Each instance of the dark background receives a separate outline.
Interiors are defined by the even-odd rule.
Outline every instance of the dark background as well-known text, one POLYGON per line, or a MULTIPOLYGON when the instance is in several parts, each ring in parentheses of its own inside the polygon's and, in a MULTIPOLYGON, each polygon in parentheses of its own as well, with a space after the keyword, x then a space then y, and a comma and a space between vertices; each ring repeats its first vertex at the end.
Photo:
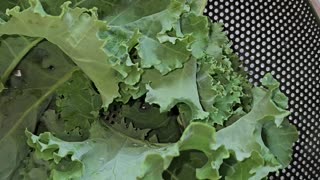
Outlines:
POLYGON ((205 13, 215 22, 223 22, 224 26, 229 38, 233 43, 233 49, 239 55, 240 59, 243 63, 244 69, 248 72, 249 80, 255 84, 259 84, 259 80, 268 72, 271 72, 274 76, 281 84, 281 89, 289 98, 289 108, 292 113, 289 119, 298 129, 300 133, 298 142, 294 146, 293 160, 290 166, 276 174, 271 174, 268 179, 293 180, 301 179, 304 180, 320 180, 320 87, 320 27, 315 16, 312 12, 307 0, 208 0, 208 4, 205 13))

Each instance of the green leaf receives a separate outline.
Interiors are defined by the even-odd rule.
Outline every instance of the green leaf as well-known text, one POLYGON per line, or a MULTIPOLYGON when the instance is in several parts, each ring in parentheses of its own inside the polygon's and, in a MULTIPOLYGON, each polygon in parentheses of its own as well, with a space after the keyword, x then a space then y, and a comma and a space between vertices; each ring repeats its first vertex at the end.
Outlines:
POLYGON ((4 85, 0 82, 0 93, 5 89, 4 85))
MULTIPOLYGON (((179 151, 196 150, 202 152, 208 157, 211 152, 210 148, 215 142, 214 138, 215 134, 214 128, 201 123, 192 123, 185 131, 180 140, 176 143, 167 145, 163 147, 149 144, 145 142, 132 139, 127 136, 115 132, 108 128, 103 127, 98 122, 91 127, 91 135, 88 140, 81 142, 66 142, 56 138, 50 133, 44 133, 38 136, 34 135, 27 131, 28 143, 31 147, 35 148, 35 152, 38 157, 45 160, 49 160, 53 168, 52 173, 52 178, 55 179, 111 179, 162 179, 162 172, 169 167, 173 157, 179 156, 179 151), (63 167, 70 167, 67 169, 60 169, 63 167)), ((212 167, 209 163, 197 169, 200 171, 206 167, 212 167)))
POLYGON ((89 79, 81 72, 77 72, 73 74, 72 78, 57 89, 55 93, 56 97, 55 101, 56 105, 55 110, 48 109, 43 118, 43 120, 49 130, 56 136, 64 140, 79 139, 87 138, 91 123, 98 119, 99 110, 102 103, 100 97, 94 90, 89 79))
POLYGON ((6 9, 10 9, 18 5, 19 6, 23 9, 26 9, 29 5, 27 1, 25 0, 8 0, 4 1, 0 1, 0 18, 6 20, 9 18, 5 13, 6 11, 6 9))
POLYGON ((205 51, 208 45, 209 27, 209 22, 207 17, 203 16, 198 16, 193 13, 187 13, 189 14, 184 14, 184 15, 181 19, 181 30, 183 34, 192 36, 191 37, 192 43, 190 48, 192 52, 192 55, 197 58, 201 58, 205 55, 205 51))
POLYGON ((192 151, 185 151, 181 152, 180 156, 174 158, 169 168, 165 171, 163 175, 165 179, 174 179, 172 180, 181 179, 208 179, 213 180, 220 179, 221 177, 218 170, 222 164, 223 160, 229 157, 229 152, 224 148, 222 147, 215 151, 212 151, 210 156, 207 156, 202 152, 194 150, 192 151))
POLYGON ((14 180, 22 180, 20 179, 27 180, 47 180, 50 175, 49 174, 50 167, 48 162, 43 160, 41 160, 36 157, 34 152, 31 152, 22 163, 18 170, 15 173, 11 179, 14 180))
POLYGON ((39 113, 41 113, 47 105, 52 93, 60 86, 70 78, 73 72, 77 70, 65 55, 55 46, 47 42, 43 42, 33 49, 28 54, 18 66, 17 70, 21 74, 11 76, 10 81, 10 87, 2 92, 0 98, 0 122, 1 126, 0 137, 0 158, 2 162, 11 162, 9 163, 1 163, 0 168, 0 179, 5 179, 9 178, 29 151, 22 131, 26 128, 34 132, 39 113), (54 67, 54 69, 42 65, 44 64, 50 64, 50 67, 54 67))
POLYGON ((168 42, 162 43, 161 44, 155 40, 147 38, 142 38, 141 37, 139 46, 137 48, 139 55, 142 59, 141 60, 142 67, 148 68, 149 67, 153 66, 157 69, 163 74, 166 74, 172 70, 177 68, 181 68, 183 65, 183 63, 187 61, 189 57, 189 52, 183 49, 186 47, 186 43, 183 41, 176 42, 176 44, 172 44, 168 42))
POLYGON ((252 178, 253 174, 252 169, 257 168, 261 168, 264 162, 263 159, 258 153, 254 152, 253 152, 252 156, 249 158, 242 161, 238 163, 232 167, 233 169, 232 174, 226 176, 226 180, 242 180, 257 179, 261 179, 265 176, 258 178, 252 178))
MULTIPOLYGON (((110 5, 110 2, 102 0, 70 0, 71 4, 70 7, 74 8, 77 7, 83 7, 89 9, 93 7, 99 7, 98 13, 99 11, 99 16, 104 14, 100 11, 103 10, 104 9, 100 7, 105 7, 106 5, 110 5)), ((45 11, 46 12, 55 16, 57 16, 61 14, 61 10, 63 9, 59 8, 67 1, 63 0, 40 0, 41 3, 45 11)), ((27 3, 30 1, 28 0, 22 0, 27 3)), ((103 17, 102 15, 101 17, 103 17)))
POLYGON ((1 82, 5 84, 12 72, 25 55, 36 45, 43 39, 41 38, 29 38, 21 36, 11 36, 9 37, 0 37, 0 52, 1 56, 0 61, 0 72, 1 82))
POLYGON ((284 119, 289 113, 286 109, 288 105, 288 99, 279 89, 279 83, 269 74, 262 79, 263 87, 253 89, 246 79, 221 24, 211 24, 209 19, 201 15, 206 1, 202 0, 105 0, 74 0, 67 2, 60 0, 37 0, 21 1, 0 1, 0 92, 0 134, 0 160, 14 162, 0 165, 0 179, 89 179, 220 179, 262 179, 272 172, 285 167, 290 163, 292 153, 291 145, 297 138, 297 130, 284 119), (27 143, 35 151, 26 157, 30 151, 25 143, 26 139, 22 132, 26 127, 27 143), (3 8, 11 8, 20 4, 22 11, 17 7, 7 11, 5 16, 3 8), (97 120, 99 116, 108 122, 103 124, 97 120), (42 39, 48 40, 33 48, 42 39), (98 111, 101 104, 106 112, 98 111), (101 100, 93 86, 100 92, 101 100), (213 126, 219 127, 217 133, 213 126), (44 131, 49 131, 37 135, 33 135, 44 131), (69 62, 69 57, 75 64, 69 62), (26 156, 24 163, 20 163, 26 156))
MULTIPOLYGON (((227 148, 234 151, 238 160, 240 161, 250 156, 252 151, 256 150, 259 152, 262 145, 259 138, 261 131, 262 125, 258 126, 261 121, 271 121, 277 118, 283 118, 289 114, 286 111, 280 110, 273 106, 267 105, 262 107, 263 103, 259 103, 260 107, 259 106, 259 110, 257 106, 249 113, 241 118, 236 122, 230 126, 221 130, 217 134, 217 139, 218 143, 225 144, 227 148), (258 111, 262 108, 269 111, 258 111), (233 139, 233 141, 230 140, 233 139)), ((270 102, 266 101, 265 104, 270 102)))
MULTIPOLYGON (((269 173, 285 167, 290 160, 290 156, 292 155, 291 147, 297 139, 297 130, 291 126, 287 128, 282 128, 277 126, 277 122, 283 122, 283 119, 289 115, 289 112, 281 107, 277 106, 273 99, 274 92, 277 91, 279 86, 269 86, 270 84, 266 84, 264 80, 262 80, 263 85, 273 88, 269 90, 262 88, 253 88, 253 94, 254 100, 252 110, 247 114, 231 125, 217 132, 217 147, 223 146, 227 149, 232 152, 234 157, 237 162, 233 165, 235 169, 229 169, 227 173, 229 177, 233 177, 232 173, 238 173, 239 169, 245 168, 250 170, 244 171, 247 173, 240 176, 249 177, 253 179, 260 179, 269 173), (266 131, 263 127, 269 126, 273 127, 266 131), (247 160, 255 162, 253 163, 246 163, 247 160), (269 142, 273 142, 273 146, 270 146, 269 142), (277 144, 278 148, 275 147, 276 142, 281 143, 277 144), (244 162, 246 167, 241 167, 244 162), (275 137, 277 140, 281 140, 281 141, 275 141, 275 137), (287 148, 279 148, 282 146, 287 148), (259 158, 263 158, 263 160, 259 160, 259 158), (274 132, 276 134, 270 134, 274 132)), ((273 78, 269 74, 266 78, 273 78)))
POLYGON ((218 61, 212 59, 208 62, 204 62, 200 65, 200 69, 197 75, 197 82, 201 105, 202 105, 205 111, 210 113, 209 123, 213 124, 216 123, 222 125, 233 115, 237 113, 237 109, 235 107, 241 104, 241 99, 245 94, 244 90, 247 83, 247 81, 244 77, 233 71, 231 64, 227 58, 222 59, 224 60, 218 61))
POLYGON ((148 140, 154 136, 158 139, 157 140, 156 142, 163 143, 168 143, 177 142, 181 136, 183 130, 182 129, 177 122, 175 117, 169 117, 168 120, 169 120, 166 126, 160 127, 149 132, 148 136, 148 140))
POLYGON ((280 125, 282 126, 278 127, 275 124, 271 122, 264 124, 262 131, 262 137, 265 144, 275 156, 280 163, 283 167, 287 167, 291 161, 292 159, 291 154, 292 156, 293 151, 291 148, 293 142, 297 141, 298 137, 297 129, 286 120, 280 125))
MULTIPOLYGON (((5 84, 12 72, 26 54, 43 39, 41 38, 32 38, 21 36, 2 36, 4 37, 0 37, 0 52, 1 56, 0 61, 0 81, 4 84, 5 84)), ((24 9, 28 7, 26 1, 7 0, 9 1, 1 1, 0 4, 0 18, 6 19, 8 18, 5 14, 1 14, 7 10, 5 9, 12 8, 17 5, 24 9)))
POLYGON ((205 53, 212 57, 216 60, 218 60, 222 59, 224 51, 225 50, 231 51, 229 48, 230 44, 228 39, 226 35, 223 31, 223 25, 220 23, 211 23, 209 29, 209 41, 208 46, 205 53))
POLYGON ((202 15, 204 11, 208 1, 206 0, 187 0, 190 6, 191 11, 197 15, 202 15))
POLYGON ((127 135, 131 137, 138 137, 138 139, 147 140, 153 140, 153 142, 158 142, 165 143, 174 142, 178 141, 181 135, 182 130, 179 125, 177 121, 177 115, 172 112, 168 112, 160 113, 159 107, 145 103, 139 99, 135 101, 135 102, 119 106, 118 104, 110 106, 107 114, 105 118, 110 125, 118 131, 127 135), (134 135, 130 135, 132 131, 134 135), (150 117, 153 117, 151 121, 150 117))
POLYGON ((170 114, 167 112, 164 113, 160 113, 159 107, 155 107, 146 103, 145 103, 137 101, 132 105, 123 105, 121 111, 122 116, 133 123, 135 127, 140 128, 145 128, 156 129, 161 127, 165 127, 171 119, 169 118, 170 114), (152 122, 149 118, 153 116, 155 117, 153 119, 152 117, 152 122))
POLYGON ((106 26, 103 22, 98 20, 95 11, 91 10, 91 15, 87 13, 87 10, 78 8, 72 9, 68 7, 68 3, 64 3, 61 15, 57 16, 52 16, 45 13, 39 1, 35 0, 31 2, 31 7, 19 13, 18 6, 7 13, 12 16, 8 22, 2 23, 0 25, 0 35, 5 34, 12 35, 16 34, 28 36, 45 38, 52 43, 56 45, 68 55, 89 77, 93 81, 100 92, 104 103, 105 108, 113 101, 113 99, 119 96, 118 89, 118 83, 120 82, 121 76, 118 72, 114 70, 108 61, 109 57, 104 51, 102 47, 104 46, 105 42, 97 37, 97 33, 101 30, 105 30, 106 26), (73 24, 72 28, 69 24, 73 24), (108 82, 104 80, 108 78, 108 82))
MULTIPOLYGON (((77 8, 73 9, 68 8, 66 3, 63 5, 63 9, 60 16, 50 16, 44 12, 39 1, 36 0, 31 2, 31 8, 19 13, 17 9, 13 9, 8 13, 13 16, 9 21, 0 26, 0 33, 9 34, 19 34, 38 37, 43 37, 56 44, 67 54, 72 58, 75 62, 90 78, 94 82, 101 94, 106 108, 111 103, 114 98, 119 97, 118 88, 118 83, 123 81, 127 84, 133 85, 138 82, 143 71, 133 64, 134 59, 130 58, 129 52, 135 48, 137 49, 138 61, 142 68, 148 68, 153 66, 163 74, 165 74, 177 68, 181 68, 186 61, 190 58, 191 53, 188 49, 190 43, 193 50, 193 54, 197 57, 203 56, 205 51, 201 50, 207 46, 208 20, 204 17, 195 15, 194 9, 189 10, 186 6, 190 6, 196 9, 204 4, 204 0, 198 3, 191 1, 186 2, 182 0, 168 1, 152 1, 139 0, 134 3, 126 1, 120 1, 104 4, 102 8, 107 21, 107 23, 97 20, 96 11, 90 9, 91 15, 87 14, 86 10, 77 8), (42 29, 44 24, 61 24, 56 28, 52 26, 46 26, 46 30, 42 29), (34 31, 31 32, 25 31, 19 31, 26 26, 34 31), (199 24, 202 27, 200 31, 193 32, 199 24), (101 80, 101 76, 110 79, 108 82, 101 80), (76 25, 69 27, 67 23, 74 22, 76 25), (180 16, 182 16, 182 22, 181 26, 178 24, 180 16), (185 28, 182 35, 179 28, 185 28), (13 27, 21 26, 21 28, 16 28, 12 31, 13 27), (150 4, 151 8, 143 8, 150 4), (163 41, 170 36, 169 41, 163 41), (61 36, 56 36, 56 34, 61 34, 61 36), (18 23, 15 19, 19 19, 18 23), (66 20, 67 15, 69 19, 66 20)), ((217 44, 218 48, 222 49, 222 45, 227 39, 223 36, 224 40, 215 42, 216 39, 221 40, 211 34, 210 40, 217 44)), ((126 102, 130 96, 122 94, 127 97, 118 99, 126 102)), ((217 31, 222 32, 217 27, 217 31)))
POLYGON ((187 49, 188 39, 178 38, 176 34, 171 37, 166 33, 173 30, 178 22, 182 13, 185 12, 185 0, 166 0, 162 1, 152 0, 138 0, 133 2, 125 0, 121 0, 117 1, 112 1, 111 5, 103 7, 106 15, 104 18, 111 27, 111 31, 109 31, 102 37, 107 37, 112 44, 106 44, 105 49, 111 54, 116 57, 121 57, 123 62, 128 61, 129 53, 132 48, 136 49, 139 56, 139 62, 142 68, 147 68, 154 67, 163 74, 165 74, 177 68, 181 68, 185 62, 189 59, 190 53, 187 49), (124 42, 131 42, 132 37, 136 37, 135 44, 130 45, 124 42), (138 36, 134 36, 138 30, 138 36))
MULTIPOLYGON (((213 23, 204 26, 205 23, 201 23, 203 28, 208 35, 203 37, 201 30, 194 27, 188 31, 197 33, 197 39, 196 43, 198 43, 197 47, 201 46, 200 50, 205 48, 205 56, 199 60, 199 70, 197 73, 197 81, 201 103, 205 111, 209 112, 210 114, 208 122, 212 124, 217 124, 222 126, 226 125, 231 117, 241 117, 244 113, 249 111, 251 99, 250 95, 251 93, 251 86, 241 68, 239 68, 238 58, 234 54, 230 48, 230 44, 221 24, 213 23), (202 38, 202 42, 198 40, 202 38), (205 29, 206 26, 209 30, 205 29)), ((192 18, 197 19, 194 15, 192 18)), ((186 26, 188 28, 188 22, 186 26)), ((197 22, 202 22, 198 20, 197 22)))
POLYGON ((150 83, 147 87, 146 101, 152 104, 158 104, 160 107, 160 112, 167 112, 172 108, 179 103, 183 103, 187 104, 190 108, 192 112, 192 119, 202 119, 206 118, 208 114, 204 112, 200 103, 196 81, 196 74, 197 68, 195 59, 191 59, 186 63, 182 69, 178 69, 165 76, 163 76, 155 71, 151 72, 152 74, 145 75, 148 79, 150 83))
MULTIPOLYGON (((265 76, 261 81, 263 85, 270 89, 274 89, 273 97, 272 98, 275 103, 280 107, 284 109, 288 108, 288 97, 278 89, 280 85, 280 83, 275 79, 274 79, 270 73, 269 73, 265 75, 265 76)), ((277 122, 277 126, 278 125, 282 122, 277 122)))
POLYGON ((115 123, 111 125, 111 123, 109 126, 118 132, 121 132, 126 135, 132 138, 136 139, 145 140, 146 136, 147 136, 150 129, 145 129, 135 128, 131 122, 127 123, 124 118, 118 122, 113 122, 115 123))
POLYGON ((180 156, 176 158, 174 158, 169 168, 165 171, 163 175, 164 179, 168 180, 189 179, 191 178, 189 177, 196 177, 196 169, 201 167, 204 166, 208 159, 207 158, 202 152, 192 151, 183 151, 185 152, 181 152, 180 156))
POLYGON ((71 130, 77 126, 83 129, 90 129, 90 124, 98 118, 99 110, 101 106, 101 100, 99 96, 95 91, 92 86, 91 81, 82 73, 78 72, 73 74, 72 78, 62 86, 56 91, 57 96, 56 103, 57 107, 56 110, 59 115, 60 113, 60 118, 65 122, 66 130, 67 131, 71 130))

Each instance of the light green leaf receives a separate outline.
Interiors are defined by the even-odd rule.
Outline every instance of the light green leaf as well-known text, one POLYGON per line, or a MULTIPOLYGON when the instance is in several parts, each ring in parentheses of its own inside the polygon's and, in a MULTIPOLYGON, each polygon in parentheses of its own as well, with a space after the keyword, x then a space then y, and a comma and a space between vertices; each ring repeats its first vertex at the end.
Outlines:
POLYGON ((190 5, 190 9, 193 10, 191 11, 197 15, 203 15, 203 13, 207 4, 208 1, 206 0, 187 0, 190 5))
POLYGON ((282 126, 278 127, 274 123, 270 122, 263 125, 262 133, 262 137, 265 144, 275 156, 280 163, 283 167, 287 167, 291 161, 292 159, 291 154, 292 156, 293 150, 290 148, 292 147, 292 143, 296 141, 298 137, 297 129, 286 120, 280 125, 282 126))
MULTIPOLYGON (((107 7, 105 6, 110 5, 110 0, 107 1, 103 0, 70 0, 71 4, 70 7, 74 8, 77 7, 85 8, 89 9, 95 7, 99 7, 98 12, 100 17, 102 18, 104 13, 102 6, 103 7, 107 7)), ((61 14, 61 9, 60 7, 67 1, 65 0, 40 0, 41 3, 46 13, 56 16, 61 14)), ((21 0, 23 1, 28 4, 29 0, 21 0)))
POLYGON ((257 126, 264 121, 273 121, 277 118, 282 118, 286 117, 289 113, 287 111, 279 109, 270 101, 270 97, 265 96, 262 101, 258 102, 258 106, 253 107, 252 111, 247 114, 241 118, 236 122, 230 126, 221 130, 217 134, 217 139, 218 143, 224 144, 226 142, 231 142, 224 145, 229 149, 235 151, 236 157, 240 161, 246 158, 250 157, 252 151, 256 150, 260 151, 261 146, 263 145, 259 138, 261 138, 261 126, 257 126), (265 111, 261 111, 262 108, 265 111))
MULTIPOLYGON (((51 162, 52 167, 56 167, 52 171, 52 179, 98 179, 115 179, 119 180, 124 179, 128 180, 133 179, 154 179, 152 180, 162 179, 162 173, 170 164, 173 158, 179 155, 179 151, 196 150, 203 152, 206 156, 210 156, 211 152, 210 148, 215 142, 214 138, 215 134, 214 128, 202 123, 192 123, 185 131, 180 140, 176 143, 163 146, 152 145, 145 142, 132 139, 127 136, 115 132, 108 128, 103 127, 98 122, 91 128, 91 135, 88 140, 81 142, 66 142, 56 138, 49 133, 44 133, 38 136, 34 135, 27 131, 28 140, 28 144, 35 149, 36 155, 40 158, 51 162), (68 169, 64 171, 60 168, 63 167, 73 167, 73 169, 68 169)), ((210 167, 210 163, 199 168, 200 170, 206 167, 210 167)))
POLYGON ((103 22, 98 20, 95 11, 91 10, 91 15, 88 14, 86 9, 74 8, 76 9, 70 9, 67 2, 63 6, 63 10, 59 16, 52 16, 45 13, 39 1, 37 0, 33 0, 30 8, 20 12, 18 6, 7 13, 12 16, 8 22, 2 23, 0 25, 0 35, 5 34, 12 35, 17 34, 26 36, 46 38, 49 41, 55 44, 67 54, 89 77, 93 81, 100 92, 105 106, 106 108, 113 100, 113 99, 119 96, 118 89, 118 83, 120 82, 121 76, 118 72, 114 70, 108 60, 108 55, 104 53, 103 47, 105 43, 103 40, 98 38, 97 33, 107 28, 103 22), (104 80, 108 78, 108 82, 104 80))
POLYGON ((61 85, 69 79, 73 72, 77 70, 61 51, 55 46, 47 42, 43 42, 31 51, 28 54, 17 67, 17 69, 21 74, 18 76, 11 76, 10 81, 10 87, 2 92, 0 98, 0 123, 1 127, 0 136, 0 156, 1 162, 11 162, 9 163, 0 163, 0 179, 8 179, 19 165, 22 159, 26 156, 29 151, 23 133, 24 129, 28 128, 31 132, 34 130, 37 122, 39 113, 41 113, 47 105, 52 93, 61 85), (44 64, 50 64, 50 68, 42 65, 44 64))
POLYGON ((247 84, 247 80, 236 72, 234 72, 228 59, 224 59, 220 61, 215 60, 211 58, 210 62, 204 62, 200 65, 200 69, 197 75, 197 82, 201 105, 202 105, 205 111, 210 113, 209 123, 214 124, 216 123, 222 125, 233 115, 237 113, 237 109, 233 108, 242 103, 241 99, 244 95, 245 85, 247 84))
POLYGON ((191 59, 186 63, 182 69, 178 69, 163 77, 160 73, 155 72, 151 75, 146 75, 146 78, 150 81, 150 85, 147 85, 147 89, 148 91, 146 95, 146 101, 152 104, 158 104, 160 107, 160 111, 163 112, 170 111, 171 107, 172 108, 179 103, 184 103, 188 105, 191 109, 192 113, 192 119, 204 119, 209 115, 205 112, 204 112, 200 103, 196 81, 196 75, 197 67, 195 59, 191 59))
POLYGON ((230 117, 240 117, 245 113, 249 111, 251 105, 248 106, 251 100, 250 96, 251 86, 241 68, 239 68, 238 58, 234 54, 230 48, 230 44, 221 24, 213 23, 208 23, 203 19, 201 22, 201 18, 191 14, 187 19, 192 22, 196 22, 196 25, 189 25, 190 23, 184 23, 186 24, 184 28, 191 33, 195 34, 191 37, 196 37, 195 45, 202 48, 193 48, 193 54, 198 54, 200 58, 199 60, 199 70, 197 73, 197 81, 201 103, 205 111, 209 112, 210 114, 208 122, 212 124, 217 124, 223 126, 228 125, 226 121, 230 119, 230 117), (205 53, 204 57, 200 55, 205 53), (201 27, 199 30, 197 26, 201 27), (205 36, 202 34, 208 34, 205 36))
MULTIPOLYGON (((267 73, 263 79, 261 79, 262 84, 270 89, 274 89, 273 96, 272 98, 275 103, 280 107, 284 109, 288 108, 288 97, 278 89, 280 85, 280 84, 276 79, 275 80, 269 72, 268 75, 267 73)), ((277 122, 277 125, 281 124, 281 122, 277 122)))
MULTIPOLYGON (((254 179, 250 177, 253 176, 255 172, 252 172, 252 169, 256 168, 260 168, 263 165, 264 161, 263 159, 258 153, 254 152, 253 153, 251 157, 240 162, 235 165, 234 165, 232 173, 229 177, 229 175, 226 176, 226 180, 252 180, 254 179)), ((263 178, 261 176, 260 178, 256 178, 256 180, 263 178)))
POLYGON ((208 45, 209 40, 209 22, 207 17, 203 16, 198 16, 193 13, 187 13, 189 14, 184 14, 182 18, 181 19, 181 30, 183 34, 187 35, 187 34, 191 36, 190 38, 193 43, 192 43, 190 48, 192 52, 192 55, 197 58, 201 58, 205 56, 205 51, 208 45))
POLYGON ((185 62, 189 59, 190 53, 187 49, 188 41, 187 39, 178 39, 174 33, 171 38, 176 40, 169 42, 164 42, 164 39, 170 39, 167 34, 167 32, 171 31, 175 28, 177 23, 179 22, 180 16, 185 10, 185 0, 166 0, 162 1, 152 0, 138 0, 133 2, 125 0, 119 0, 106 7, 105 12, 109 15, 104 18, 111 27, 111 32, 114 31, 121 32, 128 35, 120 37, 124 39, 119 41, 119 34, 109 33, 108 37, 111 41, 116 43, 111 46, 107 44, 105 48, 107 51, 115 56, 115 52, 127 56, 122 59, 128 61, 130 49, 134 46, 129 46, 122 41, 129 41, 131 36, 137 31, 141 34, 138 37, 135 47, 139 56, 139 62, 143 68, 147 68, 154 67, 163 74, 165 74, 177 68, 181 68, 185 62))
POLYGON ((230 45, 229 41, 226 35, 223 31, 223 24, 219 23, 211 23, 209 29, 210 27, 209 34, 209 42, 208 46, 205 52, 216 60, 218 60, 222 59, 223 55, 223 52, 225 48, 228 50, 230 45))
POLYGON ((221 24, 211 24, 207 17, 201 16, 206 0, 74 0, 67 2, 60 0, 29 0, 30 8, 25 1, 0 1, 0 54, 6 55, 4 60, 0 59, 0 92, 0 128, 0 160, 14 162, 0 165, 0 179, 43 178, 62 180, 77 179, 174 179, 262 179, 272 172, 287 166, 291 159, 291 145, 297 138, 297 130, 284 119, 290 113, 286 110, 288 98, 279 90, 279 83, 268 74, 261 80, 265 88, 252 88, 246 79, 239 65, 237 56, 231 51, 230 44, 221 24), (26 160, 20 170, 15 172, 21 161, 30 150, 25 143, 26 139, 22 132, 27 128, 33 133, 26 131, 28 145, 35 150, 26 160), (42 124, 34 131, 40 116, 50 132, 45 132, 38 135, 31 134, 42 132, 42 124), (22 12, 18 6, 10 10, 4 16, 4 9, 14 5, 21 5, 22 12), (101 102, 92 86, 96 86, 102 98, 101 102), (101 118, 107 121, 106 126, 96 120, 103 114, 101 118), (101 104, 108 112, 97 112, 101 104), (41 39, 49 40, 33 48, 41 39), (68 138, 67 132, 79 139, 68 138), (78 67, 91 79, 80 73, 78 67), (57 97, 51 98, 53 92, 57 92, 57 97), (113 109, 113 105, 119 105, 120 109, 113 109), (14 71, 8 83, 4 83, 14 71), (211 124, 219 128, 218 133, 211 124), (76 65, 69 63, 69 57, 76 65), (80 133, 87 135, 79 138, 80 133), (23 174, 14 176, 19 171, 23 174), (254 99, 251 104, 251 93, 254 99), (9 85, 5 90, 3 85, 9 85), (163 144, 150 143, 159 142, 163 144))
POLYGON ((141 58, 141 61, 142 67, 147 68, 153 66, 163 74, 166 74, 174 69, 182 67, 184 62, 188 61, 189 55, 190 53, 185 49, 187 44, 184 42, 187 40, 179 41, 178 41, 174 44, 168 42, 162 43, 161 44, 155 40, 148 38, 142 38, 141 37, 139 47, 138 45, 137 49, 141 58))
MULTIPOLYGON (((253 179, 260 179, 268 175, 269 172, 273 172, 280 168, 284 168, 288 163, 292 154, 291 148, 293 144, 297 139, 297 130, 291 126, 283 125, 289 129, 275 126, 277 122, 282 122, 290 113, 281 107, 277 106, 273 99, 274 91, 278 91, 279 85, 269 84, 262 80, 263 85, 274 88, 269 90, 262 88, 254 88, 253 93, 254 101, 252 109, 248 114, 242 117, 237 121, 231 125, 217 132, 217 147, 223 146, 230 151, 233 152, 233 157, 237 162, 233 165, 235 169, 229 169, 227 174, 231 177, 239 177, 230 173, 230 170, 235 171, 232 173, 238 173, 238 169, 247 168, 246 174, 240 176, 249 177, 253 179), (273 127, 266 131, 263 127, 269 126, 273 127), (249 161, 255 161, 255 163, 246 163, 248 159, 252 159, 249 161), (259 165, 256 164, 259 158, 263 158, 263 161, 259 160, 259 165), (242 162, 246 164, 245 167, 241 166, 242 162), (278 148, 276 149, 274 145, 277 144, 278 148), (279 148, 279 147, 283 146, 287 148, 279 148), (271 141, 274 144, 270 146, 271 141), (274 139, 281 140, 281 142, 274 139), (272 132, 276 133, 271 135, 272 132)), ((274 79, 269 74, 265 77, 274 79)))

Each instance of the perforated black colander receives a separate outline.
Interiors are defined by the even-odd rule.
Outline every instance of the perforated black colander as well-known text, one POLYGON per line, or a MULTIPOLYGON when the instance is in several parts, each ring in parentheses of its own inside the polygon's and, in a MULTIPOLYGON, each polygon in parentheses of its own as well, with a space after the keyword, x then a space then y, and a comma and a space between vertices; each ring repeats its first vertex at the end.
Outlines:
POLYGON ((287 180, 319 180, 320 178, 320 64, 320 26, 315 15, 312 11, 310 4, 305 0, 209 0, 205 13, 214 21, 223 22, 226 31, 230 39, 233 43, 233 48, 243 62, 244 68, 248 73, 251 82, 258 84, 260 79, 268 72, 271 72, 277 80, 281 82, 281 89, 289 98, 289 108, 292 113, 289 119, 298 129, 300 133, 299 139, 294 148, 293 160, 287 169, 282 170, 279 174, 273 174, 269 176, 270 180, 276 179, 287 180))

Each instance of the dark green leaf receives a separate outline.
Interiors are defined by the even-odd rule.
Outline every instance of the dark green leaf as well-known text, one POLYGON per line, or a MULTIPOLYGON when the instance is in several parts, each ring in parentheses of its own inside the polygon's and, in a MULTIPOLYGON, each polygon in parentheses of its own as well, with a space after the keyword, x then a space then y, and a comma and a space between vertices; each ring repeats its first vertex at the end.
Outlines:
POLYGON ((47 105, 52 93, 60 86, 68 80, 77 69, 61 51, 55 46, 47 42, 43 42, 29 53, 19 65, 16 69, 19 73, 10 77, 10 87, 2 92, 0 98, 0 156, 1 162, 11 162, 9 163, 0 163, 0 179, 6 179, 10 177, 14 171, 19 165, 21 161, 27 154, 29 152, 23 132, 26 128, 31 131, 35 130, 39 115, 47 105), (42 65, 44 64, 49 64, 56 68, 53 70, 42 65))

